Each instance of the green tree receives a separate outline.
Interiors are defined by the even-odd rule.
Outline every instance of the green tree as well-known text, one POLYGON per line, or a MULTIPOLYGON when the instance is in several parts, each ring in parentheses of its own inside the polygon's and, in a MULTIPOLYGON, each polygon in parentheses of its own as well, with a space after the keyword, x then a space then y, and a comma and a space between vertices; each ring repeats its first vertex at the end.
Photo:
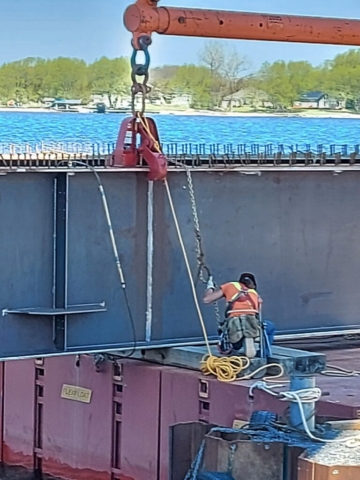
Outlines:
POLYGON ((236 48, 228 49, 221 43, 217 41, 207 41, 200 52, 199 56, 201 64, 208 68, 211 80, 211 87, 210 91, 212 99, 213 106, 219 107, 225 97, 234 94, 243 86, 245 81, 242 74, 249 68, 250 64, 247 58, 240 55, 236 48))
POLYGON ((86 64, 83 60, 60 57, 53 60, 49 60, 46 65, 45 74, 42 85, 43 91, 47 96, 55 97, 74 98, 80 98, 87 97, 89 93, 89 84, 87 72, 88 68, 86 64))
POLYGON ((19 103, 38 102, 45 97, 78 98, 87 101, 91 93, 100 93, 109 95, 110 100, 113 95, 118 96, 129 92, 130 80, 130 70, 129 63, 125 58, 112 59, 103 58, 88 66, 83 60, 62 57, 50 60, 38 58, 29 58, 5 64, 0 67, 0 97, 2 102, 13 100, 19 103))
POLYGON ((169 83, 170 91, 188 94, 192 96, 192 106, 196 108, 209 108, 212 103, 212 96, 211 92, 212 84, 212 80, 209 74, 209 70, 205 67, 189 64, 191 65, 185 65, 178 68, 174 77, 169 83))
POLYGON ((288 107, 292 105, 292 103, 296 97, 296 94, 287 71, 287 64, 283 61, 277 61, 272 64, 265 62, 259 72, 257 81, 255 81, 255 86, 268 94, 271 101, 276 107, 288 107))
POLYGON ((320 78, 317 70, 309 62, 305 61, 298 61, 294 62, 287 62, 287 69, 286 73, 289 78, 290 83, 294 92, 295 100, 303 93, 320 89, 320 78))
POLYGON ((292 107, 295 101, 304 93, 316 90, 323 90, 325 83, 321 68, 314 68, 309 62, 303 61, 291 62, 277 61, 271 64, 269 63, 264 63, 259 72, 255 81, 256 86, 268 94, 273 104, 277 107, 292 107))
POLYGON ((44 87, 44 78, 46 77, 48 65, 48 61, 40 58, 33 59, 33 64, 29 66, 29 76, 30 80, 29 85, 27 89, 28 95, 30 101, 40 102, 47 94, 47 93, 44 87))
POLYGON ((324 67, 323 71, 326 72, 327 86, 330 93, 339 99, 352 103, 356 108, 359 103, 360 97, 360 49, 355 50, 350 50, 342 54, 336 56, 333 61, 327 63, 324 67))
POLYGON ((9 63, 3 65, 0 70, 0 95, 5 101, 10 100, 14 100, 19 103, 24 103, 30 100, 31 76, 31 70, 33 67, 35 60, 30 58, 9 63))
POLYGON ((117 103, 117 98, 125 93, 129 93, 131 84, 130 65, 128 60, 122 57, 110 60, 106 57, 103 57, 89 66, 89 79, 93 93, 97 93, 108 96, 109 104, 112 106, 117 103), (116 97, 113 103, 113 96, 116 97))
POLYGON ((164 66, 151 69, 150 76, 150 84, 156 89, 160 89, 163 93, 167 94, 171 88, 170 84, 177 72, 180 66, 176 65, 164 65, 164 66))

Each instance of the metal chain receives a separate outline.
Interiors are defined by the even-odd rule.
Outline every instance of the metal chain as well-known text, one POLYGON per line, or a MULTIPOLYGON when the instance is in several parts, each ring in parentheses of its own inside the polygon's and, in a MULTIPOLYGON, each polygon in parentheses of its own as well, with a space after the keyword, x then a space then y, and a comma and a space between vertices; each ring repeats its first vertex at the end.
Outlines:
MULTIPOLYGON (((196 245, 196 252, 198 268, 198 272, 197 276, 202 283, 206 284, 211 275, 211 272, 204 262, 204 254, 202 246, 202 240, 198 215, 195 195, 191 171, 190 167, 183 163, 176 160, 169 159, 170 162, 185 169, 188 185, 191 206, 193 218, 195 235, 196 245), (204 274, 204 270, 207 275, 207 279, 205 279, 204 274)), ((218 324, 221 324, 222 322, 219 309, 217 301, 214 305, 215 316, 218 324)))
MULTIPOLYGON (((211 275, 210 269, 204 264, 204 254, 202 246, 202 241, 199 222, 196 202, 194 189, 193 185, 192 176, 190 168, 186 166, 186 172, 188 184, 191 205, 193 217, 195 233, 196 241, 196 249, 198 265, 198 276, 201 281, 206 284, 207 282, 204 277, 203 272, 205 270, 209 279, 211 275)), ((220 324, 221 320, 219 308, 217 302, 214 302, 214 308, 215 316, 218 324, 220 324)))
POLYGON ((210 276, 210 271, 208 267, 204 263, 204 253, 202 247, 202 241, 198 216, 195 196, 192 178, 191 171, 187 166, 186 173, 189 191, 192 212, 193 218, 195 235, 196 243, 196 251, 198 266, 198 277, 202 283, 206 284, 210 276), (207 279, 205 279, 203 271, 205 270, 207 275, 207 279))
POLYGON ((222 319, 221 319, 219 307, 217 302, 215 302, 214 304, 214 308, 215 316, 218 324, 219 326, 222 322, 222 319))
POLYGON ((202 247, 202 241, 199 222, 196 201, 191 172, 190 168, 185 164, 176 160, 168 158, 168 161, 180 167, 184 168, 186 173, 192 211, 194 226, 196 245, 196 252, 198 267, 198 273, 197 277, 201 280, 202 283, 206 284, 208 280, 211 275, 210 269, 204 264, 204 253, 202 247), (207 279, 205 279, 203 272, 205 270, 207 275, 207 279))
POLYGON ((134 116, 136 113, 136 98, 137 94, 141 94, 141 108, 140 113, 144 114, 146 107, 146 98, 151 90, 150 86, 148 85, 149 77, 150 57, 148 49, 152 42, 151 37, 147 35, 143 35, 138 40, 138 48, 135 47, 133 42, 133 52, 131 58, 131 73, 132 85, 131 89, 132 99, 132 112, 134 116), (139 51, 144 52, 145 58, 145 62, 142 64, 137 62, 136 58, 139 51), (137 77, 143 77, 142 82, 138 81, 137 77))

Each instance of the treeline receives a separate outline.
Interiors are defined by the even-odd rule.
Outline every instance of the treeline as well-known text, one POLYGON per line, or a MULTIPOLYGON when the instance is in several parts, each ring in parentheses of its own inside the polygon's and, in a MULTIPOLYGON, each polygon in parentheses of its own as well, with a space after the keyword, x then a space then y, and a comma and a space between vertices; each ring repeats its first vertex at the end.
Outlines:
POLYGON ((226 96, 234 94, 249 82, 249 77, 245 75, 250 67, 250 63, 248 59, 240 54, 235 48, 231 49, 225 48, 222 43, 211 41, 206 43, 204 47, 199 53, 199 65, 166 66, 153 69, 151 73, 151 83, 154 85, 153 94, 157 93, 164 96, 165 98, 176 94, 186 94, 191 95, 192 99, 193 107, 210 108, 220 107, 222 101, 226 96))
POLYGON ((291 62, 287 62, 279 61, 272 64, 266 63, 264 64, 254 79, 254 85, 268 94, 274 104, 289 107, 304 93, 314 91, 320 91, 328 94, 338 101, 343 101, 347 104, 349 108, 357 108, 360 98, 360 50, 348 50, 347 52, 338 55, 332 60, 327 60, 324 64, 314 68, 310 63, 305 61, 291 62))
POLYGON ((48 60, 37 58, 31 58, 4 64, 0 67, 0 99, 3 104, 12 100, 20 104, 25 104, 41 101, 44 97, 61 98, 74 98, 81 99, 85 102, 89 99, 91 94, 97 93, 112 96, 121 96, 129 92, 130 85, 130 68, 128 59, 124 58, 109 59, 104 57, 91 64, 87 64, 82 60, 70 58, 59 58, 48 60))
POLYGON ((332 60, 325 61, 322 65, 315 67, 306 61, 299 61, 264 63, 257 73, 245 75, 249 67, 249 62, 245 57, 241 57, 236 51, 228 51, 216 43, 209 42, 200 55, 200 65, 167 66, 155 69, 153 73, 153 81, 156 88, 164 94, 171 95, 178 91, 192 95, 194 107, 220 107, 224 99, 243 89, 248 92, 248 101, 252 102, 254 107, 261 105, 266 101, 276 107, 292 107, 294 103, 304 93, 314 91, 320 91, 329 95, 340 101, 344 101, 350 107, 356 107, 360 101, 360 50, 350 50, 337 56, 332 60))
MULTIPOLYGON (((355 107, 360 103, 360 50, 350 50, 316 67, 305 61, 264 63, 258 72, 250 73, 250 61, 233 49, 228 49, 218 42, 208 42, 199 53, 199 61, 198 65, 165 66, 152 69, 150 79, 152 90, 149 100, 167 103, 175 96, 186 94, 192 99, 192 106, 196 108, 217 108, 223 106, 224 99, 230 98, 241 89, 249 91, 250 102, 255 107, 263 104, 265 99, 275 107, 290 108, 302 94, 312 91, 320 91, 326 93, 340 101, 346 101, 347 105, 355 107)), ((89 65, 80 59, 62 58, 47 60, 39 58, 30 58, 0 65, 0 101, 4 104, 11 100, 21 104, 40 102, 44 97, 63 98, 77 98, 87 102, 92 94, 107 95, 111 104, 112 100, 130 95, 130 60, 124 57, 113 59, 104 57, 89 65)))

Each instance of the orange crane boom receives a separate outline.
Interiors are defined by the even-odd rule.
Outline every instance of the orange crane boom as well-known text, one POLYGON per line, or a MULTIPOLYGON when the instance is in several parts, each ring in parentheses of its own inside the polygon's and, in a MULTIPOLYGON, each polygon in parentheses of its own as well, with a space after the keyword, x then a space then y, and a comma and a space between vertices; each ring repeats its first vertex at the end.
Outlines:
POLYGON ((255 40, 287 42, 360 46, 360 20, 300 16, 280 15, 201 9, 164 7, 158 7, 158 0, 137 0, 135 4, 129 6, 126 10, 124 16, 124 23, 127 29, 134 34, 135 43, 141 35, 150 35, 154 32, 165 35, 185 36, 230 39, 255 40))

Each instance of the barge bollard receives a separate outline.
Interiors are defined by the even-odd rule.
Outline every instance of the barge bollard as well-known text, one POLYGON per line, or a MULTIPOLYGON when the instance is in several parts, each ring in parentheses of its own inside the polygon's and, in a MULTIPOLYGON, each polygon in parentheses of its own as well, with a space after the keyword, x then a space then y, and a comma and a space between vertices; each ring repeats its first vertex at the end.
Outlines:
MULTIPOLYGON (((315 376, 309 376, 291 375, 290 380, 290 391, 296 391, 306 389, 310 389, 315 388, 315 376)), ((297 402, 290 402, 290 424, 291 426, 299 429, 304 430, 304 427, 299 406, 297 402)), ((315 429, 315 401, 311 402, 303 402, 302 405, 305 417, 309 429, 312 433, 315 429)))

